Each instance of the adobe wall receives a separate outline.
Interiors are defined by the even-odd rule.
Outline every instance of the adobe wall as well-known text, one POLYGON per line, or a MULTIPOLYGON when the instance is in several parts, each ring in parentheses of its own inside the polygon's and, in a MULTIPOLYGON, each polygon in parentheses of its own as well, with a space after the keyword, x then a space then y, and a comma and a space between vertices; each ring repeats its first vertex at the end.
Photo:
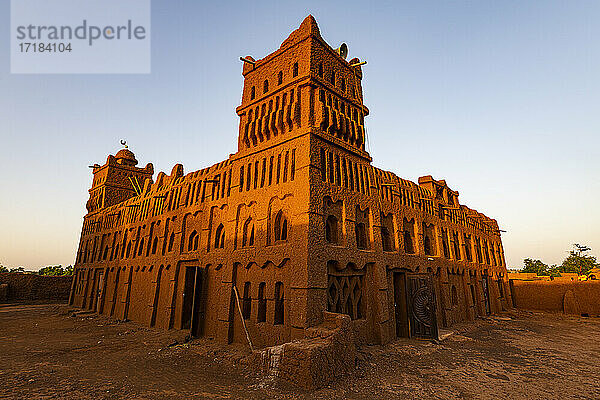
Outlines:
POLYGON ((196 314, 205 323, 196 334, 230 342, 247 342, 232 288, 237 287, 248 333, 257 348, 304 338, 307 328, 322 324, 325 311, 348 314, 358 343, 384 343, 395 338, 393 275, 399 272, 429 274, 434 281, 438 324, 444 326, 511 307, 504 254, 497 222, 459 203, 458 192, 429 176, 419 178, 418 185, 375 167, 365 149, 364 117, 370 113, 362 101, 362 71, 357 58, 348 61, 324 42, 312 15, 277 50, 260 61, 247 57, 243 67, 244 87, 241 104, 236 110, 240 120, 237 152, 221 163, 184 175, 182 164, 175 165, 170 175, 160 172, 153 183, 150 163, 145 170, 136 167, 135 155, 126 148, 109 157, 106 166, 95 166, 90 199, 93 203, 85 217, 76 262, 76 277, 69 303, 121 319, 129 319, 165 329, 190 329, 183 320, 190 308, 185 296, 186 273, 199 270, 202 275, 202 308, 196 314), (116 204, 108 193, 123 195, 126 200, 116 204), (149 175, 132 194, 131 185, 149 175), (489 290, 483 290, 487 278, 489 290))
POLYGON ((600 316, 600 281, 568 281, 564 282, 550 281, 521 281, 511 280, 510 282, 514 305, 518 308, 556 312, 564 312, 568 314, 587 314, 591 316, 600 316))
POLYGON ((185 274, 188 267, 200 269, 202 274, 203 325, 196 334, 225 341, 245 342, 246 338, 237 307, 232 301, 232 285, 236 286, 240 297, 247 297, 243 289, 248 285, 249 313, 245 323, 257 348, 285 342, 304 335, 306 312, 306 265, 307 219, 307 188, 308 137, 292 138, 282 145, 251 154, 239 155, 211 167, 184 175, 181 165, 175 167, 170 175, 160 174, 156 183, 147 182, 143 194, 127 201, 86 216, 76 263, 76 281, 71 300, 72 305, 93 310, 120 319, 129 319, 154 327, 166 329, 185 329, 181 318, 184 301, 185 274), (286 238, 280 241, 275 234, 276 217, 281 213, 287 223, 286 238), (283 321, 275 321, 275 293, 282 295, 283 321))
POLYGON ((350 314, 358 343, 385 343, 396 337, 393 275, 398 272, 430 274, 435 288, 437 323, 440 328, 487 314, 484 298, 484 276, 488 284, 489 313, 498 313, 512 307, 503 249, 497 223, 474 210, 458 203, 458 193, 449 189, 444 181, 436 181, 429 177, 419 180, 419 185, 372 166, 369 158, 358 153, 348 154, 342 140, 335 135, 321 135, 317 132, 311 136, 311 208, 309 268, 309 284, 316 289, 311 292, 312 311, 310 321, 314 324, 320 323, 323 310, 332 311, 346 307, 345 295, 350 292, 350 303, 355 303, 360 295, 360 307, 354 307, 350 314), (358 223, 365 227, 364 239, 360 240, 357 231, 358 223), (344 291, 344 296, 338 294, 347 282, 357 290, 344 291), (333 233, 330 238, 325 237, 328 230, 333 233), (336 223, 327 225, 331 218, 336 223))
POLYGON ((267 348, 260 351, 255 351, 253 362, 261 367, 263 374, 268 378, 279 377, 306 390, 311 390, 322 387, 339 378, 354 372, 357 354, 353 329, 349 316, 342 314, 323 312, 323 323, 318 326, 306 329, 306 339, 267 348))
POLYGON ((72 281, 72 276, 61 277, 47 276, 41 276, 33 274, 13 273, 0 273, 0 284, 8 284, 7 300, 68 300, 72 281))

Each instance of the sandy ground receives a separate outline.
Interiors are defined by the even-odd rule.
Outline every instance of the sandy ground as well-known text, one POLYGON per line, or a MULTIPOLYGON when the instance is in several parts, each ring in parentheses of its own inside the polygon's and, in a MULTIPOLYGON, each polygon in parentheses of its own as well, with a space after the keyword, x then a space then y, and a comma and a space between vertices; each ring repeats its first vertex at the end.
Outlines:
POLYGON ((246 362, 248 352, 244 345, 223 346, 207 340, 195 340, 185 344, 181 333, 150 330, 131 322, 118 322, 94 315, 73 312, 67 306, 55 304, 0 304, 0 399, 330 399, 600 399, 600 319, 518 311, 503 317, 477 321, 473 324, 453 327, 453 333, 439 344, 424 341, 400 340, 384 346, 368 346, 361 349, 356 373, 329 386, 310 393, 304 392, 280 382, 273 382, 256 374, 246 362))

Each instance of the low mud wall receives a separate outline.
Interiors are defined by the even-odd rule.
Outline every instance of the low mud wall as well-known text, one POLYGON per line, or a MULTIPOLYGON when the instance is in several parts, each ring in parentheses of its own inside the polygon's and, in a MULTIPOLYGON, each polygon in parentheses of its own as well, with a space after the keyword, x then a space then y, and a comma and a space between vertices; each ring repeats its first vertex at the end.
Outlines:
POLYGON ((311 390, 322 387, 341 377, 351 373, 355 368, 357 353, 353 331, 349 316, 340 314, 324 312, 324 321, 321 325, 307 329, 305 333, 305 339, 267 348, 256 352, 254 362, 261 367, 266 380, 282 379, 306 390, 311 390))
POLYGON ((41 276, 33 274, 13 273, 0 273, 0 284, 4 287, 0 292, 0 301, 25 300, 68 300, 72 280, 72 276, 57 277, 51 276, 41 276))
POLYGON ((511 280, 510 283, 514 306, 517 308, 558 312, 569 314, 596 316, 600 316, 600 281, 523 281, 511 280))

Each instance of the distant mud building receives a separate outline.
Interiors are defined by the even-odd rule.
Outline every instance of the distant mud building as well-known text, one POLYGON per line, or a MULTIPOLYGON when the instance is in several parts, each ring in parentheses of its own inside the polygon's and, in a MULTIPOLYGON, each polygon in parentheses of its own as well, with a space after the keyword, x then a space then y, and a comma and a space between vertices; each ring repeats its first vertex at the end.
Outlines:
POLYGON ((305 337, 306 329, 322 323, 325 311, 349 315, 356 340, 361 343, 385 343, 397 337, 437 337, 437 329, 512 307, 498 222, 459 203, 458 192, 430 176, 421 177, 416 184, 373 166, 370 154, 365 149, 365 118, 369 112, 363 101, 361 61, 357 58, 346 61, 347 48, 333 49, 321 37, 315 19, 311 15, 271 54, 258 61, 247 55, 243 61, 244 85, 241 104, 236 110, 239 120, 238 151, 226 160, 207 168, 185 174, 181 163, 174 166, 169 176, 161 171, 153 182, 153 164, 140 168, 132 151, 122 148, 103 165, 93 166, 93 181, 82 230, 69 303, 120 319, 130 319, 156 328, 189 330, 193 336, 213 337, 224 342, 246 342, 244 323, 255 346, 270 346, 305 337))

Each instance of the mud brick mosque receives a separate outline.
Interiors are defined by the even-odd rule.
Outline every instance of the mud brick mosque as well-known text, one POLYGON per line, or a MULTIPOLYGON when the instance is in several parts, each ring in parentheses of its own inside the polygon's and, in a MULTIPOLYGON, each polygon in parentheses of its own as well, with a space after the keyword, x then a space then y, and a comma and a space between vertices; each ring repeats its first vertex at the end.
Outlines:
POLYGON ((182 164, 176 164, 169 175, 161 171, 153 181, 153 166, 138 167, 136 156, 126 147, 109 156, 104 165, 93 165, 93 180, 76 259, 76 267, 69 304, 120 319, 127 319, 161 329, 189 330, 192 336, 214 338, 225 343, 246 342, 245 328, 255 347, 265 347, 303 338, 307 328, 322 324, 325 311, 349 315, 356 340, 361 343, 386 343, 397 337, 437 337, 438 329, 512 307, 498 222, 460 203, 459 194, 444 182, 425 175, 415 183, 373 166, 370 154, 365 149, 364 121, 370 110, 363 104, 362 63, 357 57, 346 61, 347 47, 334 49, 322 39, 315 19, 309 15, 276 51, 257 61, 248 55, 242 60, 244 81, 241 104, 236 110, 239 120, 238 152, 216 165, 185 174, 182 164))

